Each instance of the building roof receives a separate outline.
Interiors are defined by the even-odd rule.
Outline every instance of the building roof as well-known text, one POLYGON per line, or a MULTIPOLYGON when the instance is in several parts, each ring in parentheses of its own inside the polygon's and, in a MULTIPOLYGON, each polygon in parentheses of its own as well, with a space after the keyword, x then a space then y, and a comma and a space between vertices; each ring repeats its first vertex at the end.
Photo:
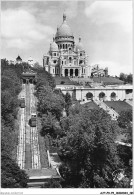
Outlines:
POLYGON ((108 104, 106 105, 113 109, 114 109, 119 115, 121 111, 125 111, 132 110, 132 106, 127 103, 124 101, 105 101, 105 104, 108 104))
POLYGON ((55 37, 68 37, 73 36, 73 34, 70 27, 67 23, 66 19, 66 15, 64 12, 63 17, 63 22, 59 28, 57 28, 57 31, 55 37))
POLYGON ((15 59, 18 61, 21 60, 22 61, 21 57, 18 55, 19 56, 15 59))
POLYGON ((90 102, 88 102, 83 105, 85 107, 89 108, 91 110, 97 109, 98 111, 99 108, 97 104, 96 104, 92 101, 90 102))
POLYGON ((93 77, 93 81, 98 83, 103 82, 104 85, 116 85, 116 84, 120 85, 124 83, 124 82, 114 77, 109 77, 111 76, 107 77, 93 77))

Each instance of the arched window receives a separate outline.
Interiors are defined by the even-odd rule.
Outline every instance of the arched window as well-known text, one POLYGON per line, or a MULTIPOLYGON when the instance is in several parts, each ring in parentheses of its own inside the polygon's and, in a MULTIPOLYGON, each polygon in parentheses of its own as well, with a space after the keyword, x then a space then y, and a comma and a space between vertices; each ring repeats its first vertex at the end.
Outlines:
POLYGON ((81 60, 79 60, 79 64, 82 64, 84 62, 81 60))
POLYGON ((65 77, 68 76, 68 69, 65 69, 65 77))
POLYGON ((63 45, 63 50, 64 48, 64 43, 63 45))
POLYGON ((111 97, 116 97, 116 93, 114 92, 112 92, 111 95, 111 97))
POLYGON ((72 60, 70 56, 69 58, 69 62, 70 64, 72 60))
POLYGON ((93 94, 90 92, 89 92, 86 94, 86 98, 89 99, 93 99, 93 94))
POLYGON ((75 76, 78 76, 78 69, 75 69, 75 76))
POLYGON ((103 92, 102 91, 99 95, 99 99, 104 99, 105 97, 105 93, 103 92))
POLYGON ((111 94, 111 100, 114 101, 116 100, 116 94, 117 93, 113 92, 111 94))

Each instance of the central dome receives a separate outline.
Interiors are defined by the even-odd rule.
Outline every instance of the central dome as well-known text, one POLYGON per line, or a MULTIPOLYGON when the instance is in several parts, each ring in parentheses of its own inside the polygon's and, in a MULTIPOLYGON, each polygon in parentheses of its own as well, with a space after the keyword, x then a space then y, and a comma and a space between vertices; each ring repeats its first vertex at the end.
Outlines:
POLYGON ((63 16, 63 21, 62 25, 58 28, 57 27, 57 32, 55 36, 56 37, 68 37, 73 36, 73 34, 71 30, 71 29, 67 23, 66 19, 66 15, 64 13, 63 16))

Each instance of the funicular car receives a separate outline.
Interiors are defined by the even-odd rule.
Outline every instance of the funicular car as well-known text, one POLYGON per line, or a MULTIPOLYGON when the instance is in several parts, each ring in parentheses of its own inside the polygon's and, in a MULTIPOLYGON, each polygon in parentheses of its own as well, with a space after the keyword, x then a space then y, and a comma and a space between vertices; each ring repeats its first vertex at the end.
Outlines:
POLYGON ((25 108, 25 98, 21 98, 20 101, 20 106, 21 108, 25 108))
POLYGON ((36 127, 36 123, 37 119, 36 113, 32 113, 31 115, 30 124, 31 127, 36 127))

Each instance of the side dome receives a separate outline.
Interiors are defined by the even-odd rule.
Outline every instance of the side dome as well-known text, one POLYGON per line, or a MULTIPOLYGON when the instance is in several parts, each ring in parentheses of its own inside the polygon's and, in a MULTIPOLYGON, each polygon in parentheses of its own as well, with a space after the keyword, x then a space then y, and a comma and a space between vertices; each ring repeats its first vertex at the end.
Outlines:
POLYGON ((50 45, 50 51, 58 51, 58 46, 55 42, 53 38, 53 41, 50 45))
POLYGON ((57 27, 57 31, 55 37, 68 37, 72 36, 73 38, 73 34, 70 27, 67 23, 66 19, 66 15, 64 13, 63 15, 63 21, 62 25, 58 28, 57 27))
POLYGON ((79 41, 77 45, 76 46, 76 50, 79 51, 77 50, 82 51, 84 50, 84 47, 81 41, 81 38, 79 38, 79 41))

